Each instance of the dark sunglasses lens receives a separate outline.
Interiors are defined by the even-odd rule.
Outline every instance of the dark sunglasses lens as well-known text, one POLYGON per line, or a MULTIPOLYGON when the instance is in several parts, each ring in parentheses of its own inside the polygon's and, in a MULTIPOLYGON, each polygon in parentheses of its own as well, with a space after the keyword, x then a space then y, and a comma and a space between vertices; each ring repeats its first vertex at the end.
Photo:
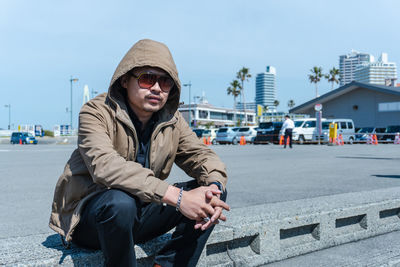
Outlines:
POLYGON ((156 82, 157 80, 157 76, 153 74, 142 74, 139 78, 138 80, 139 84, 140 87, 145 88, 147 89, 152 87, 156 82))
POLYGON ((161 89, 162 89, 162 90, 167 92, 171 90, 174 85, 174 83, 173 79, 169 77, 163 76, 164 77, 160 77, 158 81, 161 89))

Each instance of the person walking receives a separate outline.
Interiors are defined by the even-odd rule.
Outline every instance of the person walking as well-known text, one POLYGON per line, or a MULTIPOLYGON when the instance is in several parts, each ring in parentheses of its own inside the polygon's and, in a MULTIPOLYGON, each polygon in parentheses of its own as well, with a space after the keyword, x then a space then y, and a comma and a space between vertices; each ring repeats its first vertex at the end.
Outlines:
POLYGON ((288 137, 289 139, 289 147, 292 148, 292 134, 294 126, 294 124, 293 120, 291 120, 289 115, 286 115, 285 117, 285 121, 282 126, 281 133, 283 136, 284 134, 284 148, 286 148, 288 140, 287 142, 288 137))
POLYGON ((137 266, 134 246, 164 234, 175 227, 171 238, 155 257, 154 266, 195 266, 215 225, 221 220, 227 220, 222 211, 231 209, 225 202, 227 195, 226 187, 227 179, 226 167, 215 153, 198 139, 178 110, 181 86, 176 67, 168 47, 160 42, 147 39, 135 43, 121 61, 114 73, 107 93, 102 94, 86 103, 82 108, 79 115, 78 147, 72 154, 56 185, 49 226, 63 237, 67 246, 71 242, 82 247, 102 250, 106 266, 137 266), (195 180, 172 185, 166 181, 174 163, 195 180))

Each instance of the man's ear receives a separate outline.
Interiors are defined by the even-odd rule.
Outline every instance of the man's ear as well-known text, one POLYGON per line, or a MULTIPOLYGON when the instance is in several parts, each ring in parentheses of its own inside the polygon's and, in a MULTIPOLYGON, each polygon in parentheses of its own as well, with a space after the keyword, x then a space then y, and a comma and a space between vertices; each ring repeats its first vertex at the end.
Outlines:
POLYGON ((127 89, 128 85, 128 77, 127 75, 123 75, 120 80, 120 83, 123 88, 127 89))

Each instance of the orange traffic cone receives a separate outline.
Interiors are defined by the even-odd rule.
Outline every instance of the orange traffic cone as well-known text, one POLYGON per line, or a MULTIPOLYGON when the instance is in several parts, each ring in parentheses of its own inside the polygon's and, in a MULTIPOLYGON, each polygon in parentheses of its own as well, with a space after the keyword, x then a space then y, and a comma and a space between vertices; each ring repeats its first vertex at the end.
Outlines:
POLYGON ((206 146, 207 144, 207 142, 205 137, 203 137, 203 142, 206 146))
POLYGON ((211 145, 211 138, 209 136, 207 139, 207 145, 211 145))
POLYGON ((281 135, 279 143, 279 145, 283 145, 284 140, 284 136, 282 135, 281 135))
POLYGON ((286 140, 286 145, 289 145, 290 141, 289 135, 286 140))
POLYGON ((19 139, 19 144, 22 145, 22 139, 19 139))
POLYGON ((373 137, 373 143, 374 145, 378 145, 378 142, 376 134, 374 134, 373 137))
POLYGON ((240 141, 240 145, 246 145, 246 141, 244 136, 241 136, 240 141))
POLYGON ((342 134, 340 134, 339 137, 339 145, 344 145, 344 142, 342 134))

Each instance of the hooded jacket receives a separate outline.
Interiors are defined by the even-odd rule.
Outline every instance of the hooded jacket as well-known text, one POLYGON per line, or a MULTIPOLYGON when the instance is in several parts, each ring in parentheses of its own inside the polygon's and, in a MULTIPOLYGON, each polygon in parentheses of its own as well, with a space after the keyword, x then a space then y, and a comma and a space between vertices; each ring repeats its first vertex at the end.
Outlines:
POLYGON ((208 185, 213 182, 220 182, 225 189, 227 178, 225 166, 214 152, 202 143, 191 130, 178 109, 181 86, 176 67, 169 49, 164 44, 146 39, 138 42, 128 51, 119 64, 112 78, 108 92, 100 95, 86 103, 81 109, 79 117, 78 148, 73 152, 56 184, 49 227, 65 237, 67 241, 71 241, 74 229, 79 221, 81 212, 88 200, 99 192, 110 189, 120 189, 138 197, 145 202, 151 202, 160 203, 169 185, 165 180, 169 175, 174 162, 190 176, 196 179, 200 185, 208 185), (148 157, 149 168, 145 168, 139 163, 135 162, 138 149, 138 139, 136 131, 128 114, 123 88, 120 84, 120 77, 134 68, 144 66, 158 67, 167 72, 175 81, 175 85, 171 91, 164 107, 159 111, 150 141, 148 157))

